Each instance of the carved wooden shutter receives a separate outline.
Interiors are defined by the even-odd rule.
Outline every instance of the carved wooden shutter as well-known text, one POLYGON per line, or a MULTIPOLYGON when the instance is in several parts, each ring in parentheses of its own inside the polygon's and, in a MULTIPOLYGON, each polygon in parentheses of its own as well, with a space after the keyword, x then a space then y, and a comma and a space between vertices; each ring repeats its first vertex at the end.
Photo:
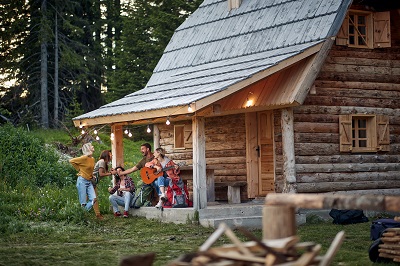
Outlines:
POLYGON ((374 48, 378 48, 391 47, 390 23, 390 11, 386 11, 388 12, 378 12, 374 13, 374 48))
POLYGON ((376 124, 377 122, 377 138, 378 150, 383 151, 390 151, 390 143, 389 124, 389 117, 387 116, 381 115, 377 115, 376 124))
POLYGON ((345 17, 345 18, 341 27, 336 37, 336 45, 343 45, 347 46, 348 44, 348 40, 349 22, 349 18, 347 13, 345 17))
POLYGON ((351 152, 352 150, 352 116, 350 115, 340 115, 339 118, 339 124, 340 144, 340 151, 343 152, 351 152))

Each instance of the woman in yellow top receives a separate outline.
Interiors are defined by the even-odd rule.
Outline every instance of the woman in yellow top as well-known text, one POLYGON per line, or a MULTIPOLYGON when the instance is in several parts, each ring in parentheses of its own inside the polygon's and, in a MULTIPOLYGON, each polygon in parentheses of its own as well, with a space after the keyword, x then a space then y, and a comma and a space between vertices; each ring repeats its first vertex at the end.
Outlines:
POLYGON ((78 176, 76 185, 78 192, 79 201, 82 207, 84 207, 88 212, 92 208, 97 199, 96 198, 96 194, 93 185, 91 181, 95 164, 95 160, 93 157, 94 148, 91 143, 87 143, 82 146, 83 155, 79 157, 70 160, 71 165, 78 171, 78 176))

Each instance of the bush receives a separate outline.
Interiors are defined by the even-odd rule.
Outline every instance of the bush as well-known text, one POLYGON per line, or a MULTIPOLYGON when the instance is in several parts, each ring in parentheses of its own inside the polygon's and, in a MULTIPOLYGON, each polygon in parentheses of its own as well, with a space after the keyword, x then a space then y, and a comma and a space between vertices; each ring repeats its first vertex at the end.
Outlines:
POLYGON ((0 127, 0 178, 13 189, 18 185, 24 187, 42 187, 46 184, 52 184, 61 187, 75 178, 75 170, 67 163, 58 163, 59 157, 54 148, 45 146, 44 140, 34 136, 32 133, 26 131, 21 128, 16 128, 9 124, 0 127))

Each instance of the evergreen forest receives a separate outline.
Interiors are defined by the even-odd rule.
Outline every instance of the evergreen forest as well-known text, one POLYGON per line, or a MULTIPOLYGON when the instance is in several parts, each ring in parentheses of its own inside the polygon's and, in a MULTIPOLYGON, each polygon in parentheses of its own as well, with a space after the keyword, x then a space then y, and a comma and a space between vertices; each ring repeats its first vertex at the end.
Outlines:
POLYGON ((22 126, 30 128, 63 128, 72 126, 71 118, 98 108, 144 87, 176 28, 199 6, 201 0, 20 0, 2 0, 0 7, 0 124, 9 122, 16 126, 22 126))

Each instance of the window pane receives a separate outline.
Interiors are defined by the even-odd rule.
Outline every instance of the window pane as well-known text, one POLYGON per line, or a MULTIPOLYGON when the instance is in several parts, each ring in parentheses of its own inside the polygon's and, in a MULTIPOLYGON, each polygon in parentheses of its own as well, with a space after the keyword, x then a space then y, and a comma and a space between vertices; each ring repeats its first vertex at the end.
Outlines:
POLYGON ((359 119, 358 122, 358 127, 361 128, 366 128, 366 120, 364 119, 359 119))
POLYGON ((358 24, 362 24, 365 25, 366 21, 365 16, 358 16, 358 24))
POLYGON ((366 140, 360 140, 359 143, 359 147, 367 147, 367 145, 365 144, 367 144, 366 140))
POLYGON ((360 34, 364 36, 366 33, 366 27, 364 26, 360 26, 359 25, 358 30, 360 33, 360 34))
POLYGON ((355 44, 355 40, 354 36, 349 36, 349 44, 355 44))
POLYGON ((358 134, 359 132, 359 136, 357 137, 362 138, 366 138, 367 137, 366 134, 366 130, 359 130, 358 134))
POLYGON ((354 34, 355 30, 354 31, 354 26, 350 25, 349 28, 349 34, 354 34))
POLYGON ((358 40, 358 44, 361 45, 366 45, 366 44, 363 38, 359 37, 358 40))

